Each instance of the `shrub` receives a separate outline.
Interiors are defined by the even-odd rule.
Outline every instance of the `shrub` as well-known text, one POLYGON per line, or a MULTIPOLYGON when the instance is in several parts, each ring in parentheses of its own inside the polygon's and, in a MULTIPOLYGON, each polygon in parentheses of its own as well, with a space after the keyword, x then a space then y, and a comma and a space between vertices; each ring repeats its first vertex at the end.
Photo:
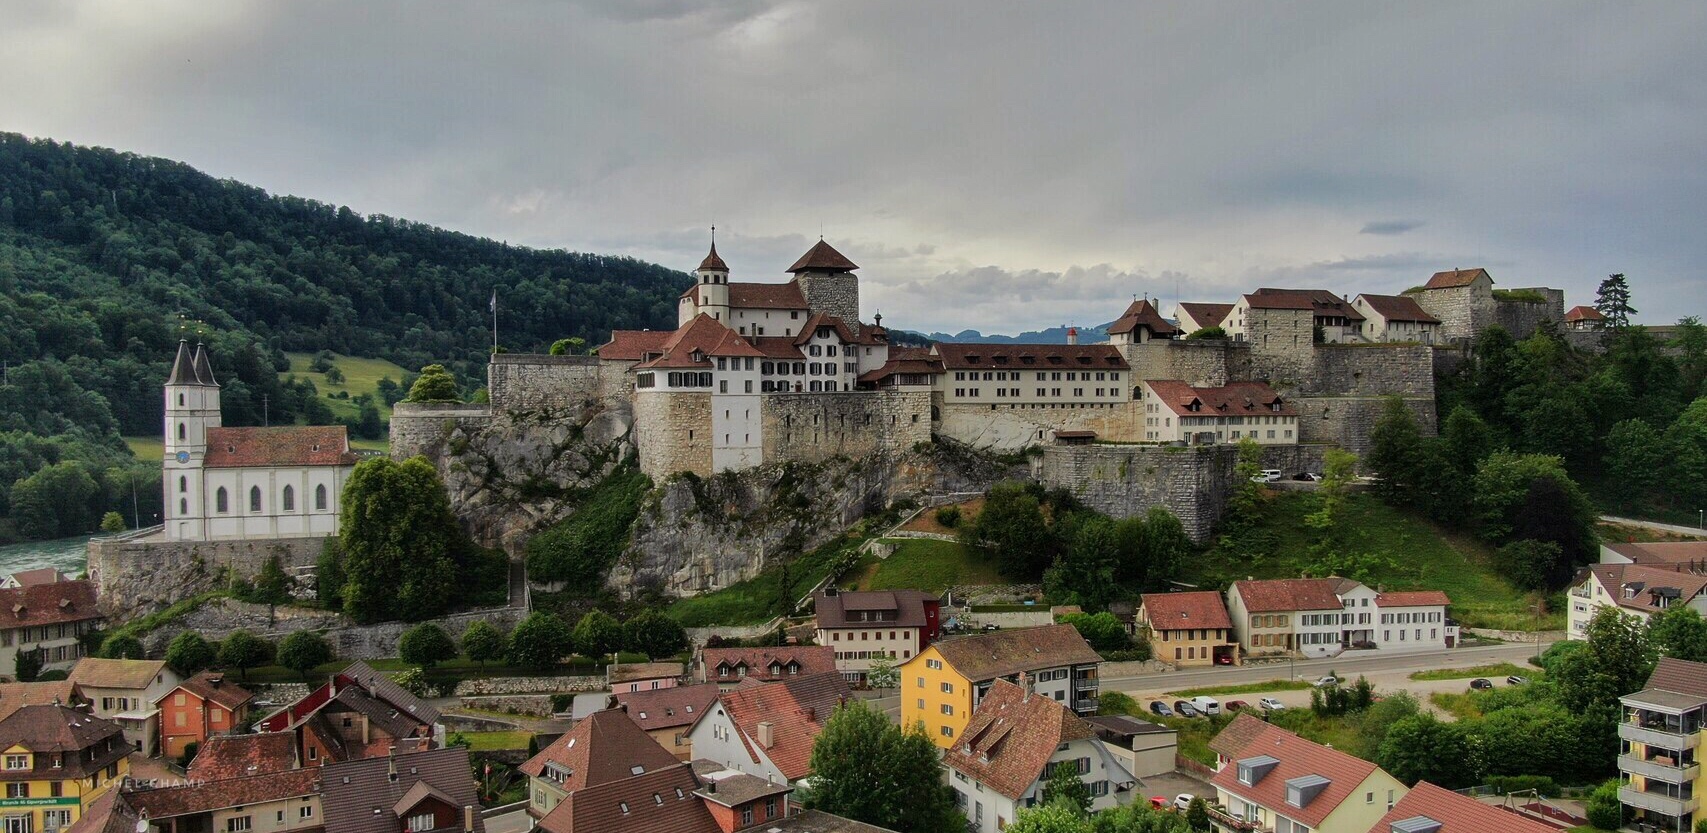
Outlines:
POLYGON ((1603 830, 1618 830, 1622 823, 1622 806, 1618 796, 1620 781, 1615 778, 1605 782, 1593 790, 1585 804, 1587 820, 1594 826, 1603 830))
POLYGON ((572 708, 575 695, 572 693, 563 692, 550 695, 550 702, 551 708, 554 713, 569 712, 572 708))
POLYGON ((945 506, 935 510, 935 520, 942 526, 948 528, 953 528, 957 527, 961 520, 961 509, 957 506, 945 506))
POLYGON ((186 744, 180 760, 180 765, 187 768, 194 759, 199 751, 199 742, 192 741, 186 744))
POLYGON ((1190 340, 1209 339, 1226 339, 1228 336, 1224 328, 1217 326, 1210 326, 1195 331, 1187 335, 1186 339, 1190 340))
POLYGON ((104 641, 99 652, 101 657, 112 659, 145 659, 145 652, 142 643, 135 637, 123 634, 115 634, 104 641))
POLYGON ((165 653, 165 660, 168 666, 182 676, 190 677, 212 665, 216 659, 215 649, 197 631, 185 630, 172 640, 165 653))

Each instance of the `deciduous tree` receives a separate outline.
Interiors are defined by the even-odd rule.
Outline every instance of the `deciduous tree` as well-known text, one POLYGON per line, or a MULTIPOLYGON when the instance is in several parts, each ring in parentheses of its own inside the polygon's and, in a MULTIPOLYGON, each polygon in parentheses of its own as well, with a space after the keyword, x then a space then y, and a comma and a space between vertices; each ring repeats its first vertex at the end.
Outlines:
POLYGON ((291 633, 282 640, 277 649, 277 660, 279 664, 296 672, 306 681, 311 670, 336 658, 331 646, 320 634, 305 630, 291 633))
POLYGON ((657 611, 648 609, 629 619, 623 626, 623 640, 625 649, 639 653, 655 659, 674 655, 687 647, 687 638, 685 630, 681 624, 657 611))
POLYGON ((835 709, 816 740, 809 760, 815 782, 808 802, 811 807, 903 833, 954 830, 959 817, 934 743, 918 727, 904 732, 880 712, 857 699, 835 709))
POLYGON ((538 671, 550 670, 565 656, 572 651, 570 628, 553 614, 536 610, 523 619, 510 633, 508 657, 511 663, 526 668, 538 671))
POLYGON ((219 662, 222 667, 238 669, 241 679, 246 680, 246 673, 249 668, 261 666, 271 661, 274 654, 273 644, 244 630, 237 630, 228 635, 219 645, 219 662))
POLYGON ((457 402, 460 395, 455 377, 441 364, 431 364, 422 368, 404 401, 418 403, 457 402))
POLYGON ((471 549, 451 513, 446 492, 433 465, 418 456, 400 463, 382 457, 363 461, 356 466, 343 493, 341 543, 346 580, 342 590, 345 612, 362 623, 398 619, 416 621, 437 615, 446 609, 457 581, 456 549, 471 549))
POLYGON ((482 668, 489 662, 503 659, 506 648, 506 636, 498 628, 483 620, 477 620, 469 625, 464 631, 461 637, 461 647, 468 659, 479 664, 482 668))
POLYGON ((115 634, 106 638, 100 648, 100 656, 109 659, 144 659, 145 651, 141 642, 135 637, 123 634, 115 634))
POLYGON ((1081 816, 1088 814, 1092 804, 1092 797, 1088 787, 1080 778, 1076 763, 1069 761, 1059 761, 1050 769, 1049 776, 1045 784, 1042 799, 1045 804, 1061 803, 1075 810, 1081 816))
POLYGON ((405 662, 425 668, 430 668, 440 662, 453 659, 458 655, 454 641, 441 627, 433 623, 422 623, 411 628, 403 633, 399 641, 399 652, 401 659, 405 662))
POLYGON ((189 677, 211 666, 216 659, 216 650, 198 633, 187 629, 174 638, 169 644, 164 657, 166 664, 183 677, 189 677))
POLYGON ((595 609, 584 614, 574 627, 573 634, 574 652, 595 659, 609 656, 622 649, 623 643, 623 627, 616 619, 603 611, 595 609))

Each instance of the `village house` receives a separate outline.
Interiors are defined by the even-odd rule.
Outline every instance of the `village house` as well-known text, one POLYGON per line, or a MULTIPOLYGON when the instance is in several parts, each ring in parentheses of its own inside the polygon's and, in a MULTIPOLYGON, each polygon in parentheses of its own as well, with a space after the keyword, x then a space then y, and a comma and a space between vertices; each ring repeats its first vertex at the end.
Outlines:
POLYGON ((670 688, 676 686, 685 671, 683 664, 675 662, 649 662, 645 663, 613 664, 606 668, 606 687, 614 694, 670 688))
POLYGON ((1707 541, 1695 540, 1672 542, 1631 542, 1603 543, 1600 547, 1600 562, 1604 564, 1632 564, 1694 573, 1707 572, 1707 541))
POLYGON ((747 679, 754 679, 764 682, 776 682, 784 679, 836 671, 835 648, 823 644, 756 648, 705 648, 701 650, 694 677, 700 682, 715 682, 725 690, 747 679))
POLYGON ((399 749, 410 751, 443 747, 445 729, 440 723, 440 711, 364 663, 351 663, 302 698, 260 719, 255 726, 257 732, 290 732, 296 739, 299 759, 304 766, 315 767, 341 761, 388 755, 399 749))
POLYGON ((181 677, 162 661, 111 659, 84 657, 72 669, 68 678, 90 702, 95 716, 116 722, 123 728, 126 738, 137 751, 149 756, 155 755, 158 747, 159 713, 153 704, 181 681, 181 677))
POLYGON ((1603 563, 1592 565, 1583 572, 1581 579, 1568 590, 1567 639, 1585 639, 1590 619, 1603 608, 1612 608, 1642 622, 1673 605, 1685 605, 1707 614, 1707 575, 1684 571, 1675 563, 1652 566, 1634 563, 1603 563))
POLYGON ((1265 445, 1295 445, 1298 441, 1297 411, 1264 382, 1237 382, 1218 387, 1195 387, 1176 380, 1146 380, 1138 385, 1138 398, 1144 414, 1144 439, 1149 442, 1203 445, 1239 442, 1247 438, 1265 445))
POLYGON ((196 781, 220 781, 299 769, 303 767, 294 738, 289 732, 268 732, 256 734, 218 734, 211 736, 204 741, 186 770, 186 777, 196 781))
POLYGON ((89 580, 43 582, 31 575, 26 583, 0 589, 0 668, 9 676, 16 667, 19 652, 38 652, 44 669, 66 669, 83 657, 84 653, 80 637, 103 626, 105 618, 97 609, 95 588, 89 580))
POLYGON ((1375 602, 1379 617, 1375 647, 1383 651, 1400 651, 1434 650, 1456 647, 1460 628, 1448 615, 1449 598, 1444 592, 1436 590, 1419 591, 1390 591, 1377 593, 1375 602))
POLYGON ((26 705, 0 721, 0 754, 4 754, 0 774, 7 800, 0 807, 0 821, 6 831, 62 831, 77 822, 103 794, 116 788, 129 774, 128 755, 132 749, 117 724, 62 705, 26 705))
POLYGON ((1095 715, 1083 718, 1088 722, 1107 748, 1135 778, 1141 778, 1173 772, 1176 768, 1176 760, 1178 731, 1172 728, 1127 715, 1095 715))
POLYGON ((692 725, 706 714, 717 699, 720 688, 715 682, 617 694, 612 694, 613 705, 622 709, 632 721, 679 760, 689 760, 693 755, 689 735, 692 725))
POLYGON ((875 591, 843 591, 831 586, 815 595, 816 643, 833 649, 836 667, 852 686, 864 686, 873 659, 884 658, 897 666, 910 659, 940 635, 940 600, 933 594, 915 590, 875 591))
POLYGON ((485 827, 467 748, 453 747, 375 757, 329 764, 321 772, 321 801, 324 808, 325 830, 340 833, 484 833, 485 827))
POLYGON ((1661 656, 1643 689, 1622 697, 1623 714, 1617 728, 1622 750, 1617 762, 1623 784, 1618 791, 1625 821, 1634 829, 1692 832, 1703 815, 1699 811, 1699 796, 1707 784, 1703 778, 1700 755, 1703 727, 1707 725, 1707 665, 1661 656))
POLYGON ((1082 715, 1094 714, 1097 707, 1101 658, 1071 625, 1059 624, 1041 627, 1006 630, 947 639, 934 643, 900 667, 901 724, 908 727, 920 722, 937 746, 947 749, 958 740, 983 696, 998 679, 1017 683, 1022 673, 1028 677, 1033 693, 1053 700, 1082 715))
POLYGON ((1427 345, 1435 344, 1440 321, 1428 312, 1411 296, 1360 294, 1353 300, 1353 306, 1365 317, 1357 332, 1365 340, 1375 342, 1415 342, 1427 345))
POLYGON ((1247 656, 1288 655, 1310 658, 1333 656, 1342 651, 1342 601, 1335 591, 1342 580, 1335 578, 1317 579, 1246 580, 1234 582, 1226 592, 1227 607, 1236 637, 1247 656))
POLYGON ((842 674, 830 673, 772 683, 748 682, 721 693, 709 712, 693 726, 689 738, 695 758, 713 761, 727 768, 788 785, 810 775, 810 756, 813 742, 836 708, 853 696, 842 674))
POLYGON ((589 715, 520 766, 518 770, 530 779, 528 814, 542 820, 570 795, 587 788, 680 765, 677 758, 650 736, 621 709, 607 709, 589 715))
POLYGON ((20 683, 0 683, 0 720, 8 716, 25 705, 63 705, 75 708, 86 707, 88 702, 77 685, 68 680, 20 683))
POLYGON ((1225 330, 1224 324, 1234 305, 1221 303, 1179 302, 1175 308, 1175 319, 1179 328, 1184 334, 1189 335, 1198 331, 1215 327, 1221 327, 1225 330))
POLYGON ((1222 595, 1213 591, 1142 594, 1136 624, 1146 634, 1156 659, 1182 667, 1239 664, 1238 645, 1222 595))
POLYGON ((1036 806, 1055 767, 1062 763, 1072 766, 1092 797, 1092 811, 1130 803, 1136 779, 1104 743, 1090 724, 1057 701, 1029 690, 1029 681, 1022 675, 1019 685, 998 679, 989 687, 960 737, 944 751, 943 761, 957 804, 969 822, 969 829, 987 833, 1003 830, 1016 819, 1019 810, 1036 806))
POLYGON ((326 829, 321 799, 322 773, 317 769, 303 769, 209 781, 199 781, 125 793, 123 799, 129 807, 147 819, 150 829, 156 833, 289 833, 295 831, 318 831, 326 829))
POLYGON ((1264 723, 1254 735, 1211 780, 1217 802, 1209 811, 1213 829, 1222 833, 1252 833, 1259 830, 1280 833, 1368 833, 1379 819, 1388 813, 1406 793, 1408 788, 1373 763, 1302 738, 1281 728, 1264 723))
POLYGON ((1181 328, 1163 318, 1154 303, 1147 298, 1133 301, 1116 321, 1107 328, 1109 343, 1115 346, 1142 344, 1157 340, 1169 340, 1182 335, 1181 328))
POLYGON ((1360 340, 1357 329, 1365 317, 1353 306, 1328 290, 1262 288, 1253 293, 1241 296, 1221 324, 1231 338, 1267 350, 1306 350, 1316 342, 1337 343, 1360 340))
POLYGON ((248 717, 252 695, 244 689, 226 681, 222 673, 204 671, 182 682, 155 700, 154 705, 160 714, 162 755, 175 758, 183 756, 188 746, 194 743, 198 746, 214 735, 240 731, 248 717))
POLYGON ((1604 329, 1606 325, 1605 316, 1592 306, 1578 305, 1567 311, 1564 317, 1564 324, 1567 329, 1578 331, 1598 331, 1604 329))

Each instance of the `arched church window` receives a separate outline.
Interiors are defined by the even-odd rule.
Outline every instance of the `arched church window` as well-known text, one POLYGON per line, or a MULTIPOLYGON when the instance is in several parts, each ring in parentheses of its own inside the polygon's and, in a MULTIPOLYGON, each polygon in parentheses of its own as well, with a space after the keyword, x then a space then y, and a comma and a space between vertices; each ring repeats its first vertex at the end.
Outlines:
POLYGON ((179 423, 177 430, 177 438, 182 441, 186 439, 186 428, 184 423, 179 423))
POLYGON ((323 511, 327 509, 327 490, 324 484, 316 485, 315 498, 315 509, 323 511))
POLYGON ((216 511, 219 513, 227 513, 229 509, 228 493, 225 487, 219 487, 216 492, 216 511))
POLYGON ((289 512, 294 511, 294 488, 290 485, 285 485, 282 491, 281 498, 281 507, 282 511, 289 512))
POLYGON ((185 395, 182 393, 178 393, 178 405, 181 407, 185 405, 185 395))
POLYGON ((181 493, 187 493, 187 478, 181 475, 179 479, 178 490, 181 493))
POLYGON ((180 502, 180 516, 188 516, 187 499, 181 497, 180 502))
POLYGON ((262 509, 262 495, 261 491, 258 486, 252 486, 249 495, 249 504, 251 512, 260 512, 262 509))

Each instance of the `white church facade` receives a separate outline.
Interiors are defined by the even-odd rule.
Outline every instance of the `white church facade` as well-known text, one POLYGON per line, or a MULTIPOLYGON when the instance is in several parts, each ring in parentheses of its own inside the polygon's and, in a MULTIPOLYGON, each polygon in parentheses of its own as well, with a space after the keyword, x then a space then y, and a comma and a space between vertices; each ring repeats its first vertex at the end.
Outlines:
POLYGON ((164 535, 170 541, 240 540, 330 536, 338 533, 340 495, 356 461, 343 426, 221 427, 220 388, 213 374, 206 349, 199 344, 193 351, 182 341, 165 387, 165 449, 163 467, 164 535))

